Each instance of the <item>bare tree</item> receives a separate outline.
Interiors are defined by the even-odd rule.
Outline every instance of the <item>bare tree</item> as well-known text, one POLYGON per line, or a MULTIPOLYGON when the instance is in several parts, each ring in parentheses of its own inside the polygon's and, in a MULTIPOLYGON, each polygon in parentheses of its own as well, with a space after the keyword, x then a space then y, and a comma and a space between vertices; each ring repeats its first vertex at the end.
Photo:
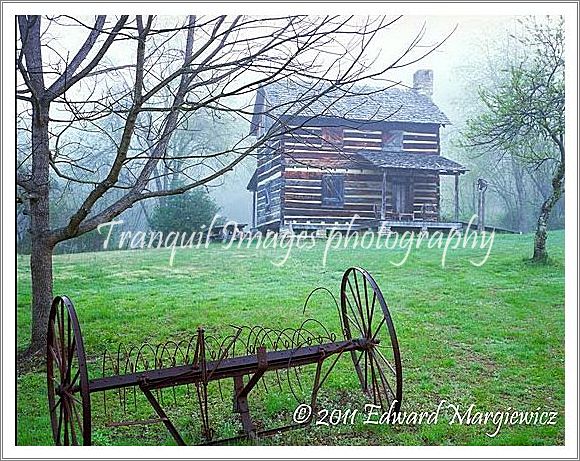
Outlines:
POLYGON ((19 200, 26 204, 30 214, 32 298, 32 332, 30 348, 22 356, 28 356, 44 348, 47 316, 52 296, 52 256, 55 245, 90 231, 143 200, 182 193, 216 179, 256 152, 281 133, 281 129, 270 128, 260 139, 243 136, 223 151, 210 153, 186 152, 169 153, 168 146, 175 130, 201 114, 234 114, 247 120, 251 117, 251 96, 262 86, 287 78, 298 79, 304 84, 304 94, 289 107, 284 107, 284 115, 290 117, 323 96, 336 94, 335 100, 348 96, 355 84, 370 79, 383 79, 388 70, 414 63, 438 47, 419 47, 424 29, 411 39, 408 49, 388 63, 376 62, 368 48, 399 18, 374 18, 293 16, 261 18, 237 16, 197 17, 192 15, 184 19, 122 16, 114 18, 99 15, 90 25, 75 17, 19 16, 16 61, 19 74, 16 91, 20 106, 19 127, 30 138, 19 146, 17 180, 19 200), (78 196, 79 204, 63 226, 51 226, 50 209, 55 179, 69 183, 78 196), (87 35, 76 51, 63 42, 63 34, 79 35, 80 31, 87 35), (92 150, 90 138, 99 137, 109 146, 108 152, 92 150), (187 180, 177 185, 164 179, 176 173, 187 180))

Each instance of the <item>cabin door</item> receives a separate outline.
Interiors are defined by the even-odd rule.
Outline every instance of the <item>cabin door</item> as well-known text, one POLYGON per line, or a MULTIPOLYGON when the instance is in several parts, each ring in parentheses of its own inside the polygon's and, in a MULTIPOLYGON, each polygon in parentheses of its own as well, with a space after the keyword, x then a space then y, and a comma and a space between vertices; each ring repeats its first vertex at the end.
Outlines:
POLYGON ((401 180, 397 179, 393 181, 393 209, 396 217, 401 220, 413 220, 413 204, 411 184, 408 180, 403 179, 401 180))

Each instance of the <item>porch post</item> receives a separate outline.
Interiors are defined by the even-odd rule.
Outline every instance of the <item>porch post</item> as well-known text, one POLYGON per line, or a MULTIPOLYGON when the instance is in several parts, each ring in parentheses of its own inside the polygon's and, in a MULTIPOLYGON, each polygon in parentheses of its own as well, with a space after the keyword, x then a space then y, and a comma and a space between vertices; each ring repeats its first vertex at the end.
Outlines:
POLYGON ((386 205, 387 183, 387 176, 386 169, 383 168, 382 186, 381 191, 381 219, 383 222, 386 218, 386 205))
POLYGON ((459 197, 458 193, 459 179, 459 175, 457 172, 455 175, 454 200, 454 221, 458 223, 459 217, 459 197))
POLYGON ((257 210, 256 203, 257 191, 255 190, 254 189, 252 199, 253 197, 252 204, 252 229, 253 231, 256 227, 256 220, 257 210))

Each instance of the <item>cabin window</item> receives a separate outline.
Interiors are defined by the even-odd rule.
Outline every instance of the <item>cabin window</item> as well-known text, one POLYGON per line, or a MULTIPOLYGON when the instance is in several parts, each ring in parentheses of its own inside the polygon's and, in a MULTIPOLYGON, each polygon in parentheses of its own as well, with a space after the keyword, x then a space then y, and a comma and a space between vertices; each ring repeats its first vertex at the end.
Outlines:
POLYGON ((330 207, 344 207, 344 175, 329 174, 327 175, 322 175, 322 205, 330 207))
POLYGON ((382 144, 383 150, 394 152, 399 152, 403 150, 403 131, 399 130, 388 130, 382 132, 382 144))
POLYGON ((338 127, 324 127, 321 134, 322 138, 326 143, 331 144, 337 146, 342 146, 343 142, 343 129, 338 127))

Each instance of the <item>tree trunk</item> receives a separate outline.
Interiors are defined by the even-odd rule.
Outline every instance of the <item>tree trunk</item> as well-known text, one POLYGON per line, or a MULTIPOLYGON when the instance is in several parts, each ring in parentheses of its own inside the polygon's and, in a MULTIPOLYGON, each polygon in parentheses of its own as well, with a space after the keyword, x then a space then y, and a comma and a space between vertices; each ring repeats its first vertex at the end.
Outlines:
POLYGON ((562 195, 563 191, 564 175, 565 168, 563 160, 561 161, 555 171, 552 181, 552 194, 546 199, 542 205, 539 217, 538 218, 534 244, 534 252, 532 260, 538 262, 544 262, 548 259, 548 254, 546 249, 547 229, 549 219, 551 211, 562 195))
POLYGON ((53 247, 50 243, 33 238, 32 243, 32 249, 30 262, 32 286, 32 308, 31 341, 28 349, 25 355, 33 355, 43 350, 46 346, 46 339, 49 309, 52 301, 52 257, 53 247))
POLYGON ((24 352, 24 356, 32 356, 46 348, 46 340, 48 315, 52 299, 52 253, 55 245, 50 230, 49 185, 49 163, 50 157, 48 127, 49 105, 38 104, 33 110, 32 125, 32 154, 33 174, 32 179, 33 191, 30 195, 30 208, 31 254, 30 261, 32 292, 32 304, 31 341, 28 350, 24 352))
POLYGON ((511 160, 512 171, 516 190, 515 205, 515 227, 519 232, 523 232, 525 228, 524 217, 524 205, 525 189, 523 180, 524 174, 523 168, 519 165, 513 156, 511 160))

